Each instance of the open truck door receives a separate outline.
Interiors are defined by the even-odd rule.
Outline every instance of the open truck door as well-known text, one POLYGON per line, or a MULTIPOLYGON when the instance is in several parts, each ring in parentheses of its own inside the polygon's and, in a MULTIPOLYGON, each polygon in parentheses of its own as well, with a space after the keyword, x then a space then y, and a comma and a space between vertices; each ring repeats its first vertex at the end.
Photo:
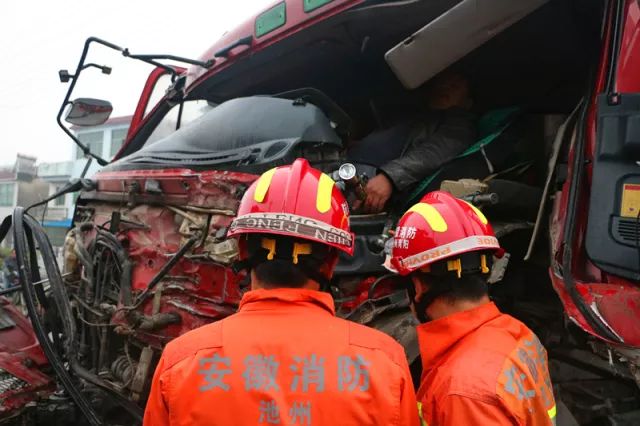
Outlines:
POLYGON ((607 348, 620 354, 637 367, 640 362, 640 327, 637 322, 640 315, 640 289, 637 284, 640 279, 640 188, 640 75, 640 44, 637 37, 640 26, 640 5, 635 0, 620 0, 609 3, 598 74, 588 101, 582 111, 576 127, 574 142, 569 151, 568 177, 557 197, 552 219, 555 231, 551 277, 568 315, 586 331, 607 342, 607 348))
POLYGON ((640 76, 640 43, 638 39, 640 6, 638 2, 619 2, 612 28, 611 51, 608 58, 609 66, 606 72, 606 87, 597 97, 596 149, 593 155, 593 172, 586 243, 587 253, 596 266, 604 272, 640 282, 640 76))

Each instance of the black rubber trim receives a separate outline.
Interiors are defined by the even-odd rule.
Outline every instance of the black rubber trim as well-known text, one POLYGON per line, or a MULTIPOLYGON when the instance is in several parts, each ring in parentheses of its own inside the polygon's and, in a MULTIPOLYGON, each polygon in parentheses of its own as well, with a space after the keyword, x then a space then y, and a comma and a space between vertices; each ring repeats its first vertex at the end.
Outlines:
POLYGON ((68 320, 63 324, 66 326, 64 348, 70 367, 74 374, 104 391, 106 396, 126 410, 136 421, 142 421, 143 411, 134 403, 123 395, 116 389, 93 373, 81 366, 76 357, 78 353, 75 322, 64 283, 57 264, 49 239, 41 225, 31 216, 24 214, 23 219, 27 227, 33 234, 40 250, 53 294, 56 300, 56 306, 63 309, 59 314, 68 320))
MULTIPOLYGON (((589 107, 597 94, 591 92, 590 102, 586 102, 582 109, 577 123, 578 129, 574 150, 575 154, 572 165, 571 185, 570 185, 563 239, 564 253, 563 251, 562 274, 566 290, 579 311, 596 334, 608 340, 619 343, 623 343, 619 337, 611 331, 587 304, 578 292, 572 272, 573 250, 572 245, 575 238, 577 209, 579 193, 584 174, 585 157, 585 131, 589 107)), ((615 21, 621 19, 619 13, 621 0, 611 0, 607 14, 607 21, 613 25, 611 29, 612 33, 609 48, 609 64, 609 77, 608 84, 615 84, 610 74, 616 71, 612 68, 616 63, 616 32, 619 32, 619 26, 615 21)))
POLYGON ((143 410, 106 382, 80 365, 76 357, 78 352, 75 323, 64 284, 49 240, 42 226, 21 207, 17 207, 11 216, 6 217, 0 226, 0 241, 4 240, 13 223, 14 243, 20 283, 34 331, 50 364, 55 372, 61 384, 75 402, 91 425, 100 425, 104 424, 95 411, 90 402, 74 381, 72 374, 104 391, 106 396, 126 410, 138 422, 142 422, 143 410), (42 284, 33 284, 40 281, 37 261, 36 242, 49 280, 51 294, 54 304, 46 297, 42 284), (45 308, 45 321, 50 325, 61 325, 62 340, 54 331, 53 342, 49 339, 47 330, 35 301, 45 308), (65 365, 69 365, 69 371, 65 365))
POLYGON ((573 251, 572 246, 575 237, 576 217, 579 191, 583 180, 584 168, 584 149, 586 121, 589 103, 585 103, 578 124, 579 127, 574 150, 573 171, 569 193, 565 226, 563 240, 564 248, 562 268, 562 273, 566 290, 579 311, 594 331, 601 336, 611 341, 622 343, 619 337, 612 332, 590 308, 579 293, 572 272, 573 251))
POLYGON ((620 48, 621 48, 625 2, 622 0, 612 0, 615 4, 611 6, 611 10, 610 13, 614 14, 611 19, 612 26, 611 31, 611 38, 609 48, 609 54, 608 73, 606 87, 606 91, 609 104, 618 104, 618 94, 616 88, 616 73, 618 64, 620 48))
POLYGON ((50 363, 62 385, 78 406, 91 425, 99 425, 103 424, 92 407, 90 402, 75 385, 70 375, 48 337, 40 316, 37 312, 34 289, 31 283, 31 278, 28 273, 32 268, 28 263, 28 245, 26 238, 23 207, 17 207, 13 213, 13 220, 14 240, 19 278, 31 322, 35 333, 50 363))

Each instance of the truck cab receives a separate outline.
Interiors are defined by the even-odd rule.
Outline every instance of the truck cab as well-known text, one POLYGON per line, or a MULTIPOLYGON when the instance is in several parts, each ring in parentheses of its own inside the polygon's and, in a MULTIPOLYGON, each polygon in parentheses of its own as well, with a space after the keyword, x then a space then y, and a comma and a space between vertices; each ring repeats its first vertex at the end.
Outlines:
POLYGON ((247 277, 232 270, 239 248, 225 235, 245 189, 263 172, 302 156, 339 182, 354 208, 362 196, 360 184, 378 174, 380 153, 390 147, 403 153, 404 140, 380 137, 380 146, 355 159, 352 148, 371 134, 380 134, 424 110, 424 94, 433 78, 450 71, 464 74, 471 83, 477 139, 407 190, 397 192, 382 213, 370 214, 353 208, 351 225, 357 237, 354 257, 342 257, 331 287, 340 315, 384 330, 403 344, 415 372, 419 376, 418 348, 402 280, 384 269, 386 242, 400 214, 429 190, 443 188, 481 204, 509 257, 493 266, 491 293, 500 308, 526 322, 549 350, 552 378, 566 416, 584 424, 632 424, 638 410, 640 350, 640 183, 636 151, 640 138, 640 4, 635 0, 546 0, 528 2, 461 0, 285 0, 273 4, 227 33, 190 66, 167 65, 156 60, 140 96, 125 144, 113 160, 81 186, 72 229, 67 236, 63 287, 70 301, 78 352, 69 356, 95 387, 98 380, 127 402, 132 415, 143 405, 155 364, 164 345, 177 335, 232 314, 246 288, 247 277), (347 180, 340 172, 354 171, 347 180))

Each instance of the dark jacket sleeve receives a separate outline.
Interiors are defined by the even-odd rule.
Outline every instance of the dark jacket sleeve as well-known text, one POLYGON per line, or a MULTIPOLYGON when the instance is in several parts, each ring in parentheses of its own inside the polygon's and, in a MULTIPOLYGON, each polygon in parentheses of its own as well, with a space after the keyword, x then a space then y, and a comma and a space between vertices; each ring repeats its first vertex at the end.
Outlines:
POLYGON ((445 164, 453 159, 474 143, 476 136, 476 124, 475 117, 471 112, 460 110, 448 110, 443 113, 441 120, 433 132, 429 132, 434 127, 422 123, 420 130, 415 133, 402 156, 381 166, 380 170, 390 178, 397 190, 405 190, 410 186, 421 181, 436 171, 445 164))

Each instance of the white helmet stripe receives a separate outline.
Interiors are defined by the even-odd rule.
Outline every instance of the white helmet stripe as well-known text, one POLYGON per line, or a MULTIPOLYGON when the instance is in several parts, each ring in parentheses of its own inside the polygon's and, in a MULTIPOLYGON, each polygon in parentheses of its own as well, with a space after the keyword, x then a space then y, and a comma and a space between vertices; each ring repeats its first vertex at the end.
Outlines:
POLYGON ((500 247, 497 238, 490 236, 472 236, 416 254, 400 260, 401 264, 405 267, 414 270, 418 269, 423 266, 433 263, 446 258, 450 258, 458 254, 483 249, 499 249, 500 247))
POLYGON ((235 218, 230 225, 229 231, 235 233, 249 233, 258 231, 265 232, 271 231, 292 236, 311 239, 326 243, 339 245, 352 248, 353 242, 352 234, 323 222, 310 218, 292 214, 284 213, 250 213, 235 218))

